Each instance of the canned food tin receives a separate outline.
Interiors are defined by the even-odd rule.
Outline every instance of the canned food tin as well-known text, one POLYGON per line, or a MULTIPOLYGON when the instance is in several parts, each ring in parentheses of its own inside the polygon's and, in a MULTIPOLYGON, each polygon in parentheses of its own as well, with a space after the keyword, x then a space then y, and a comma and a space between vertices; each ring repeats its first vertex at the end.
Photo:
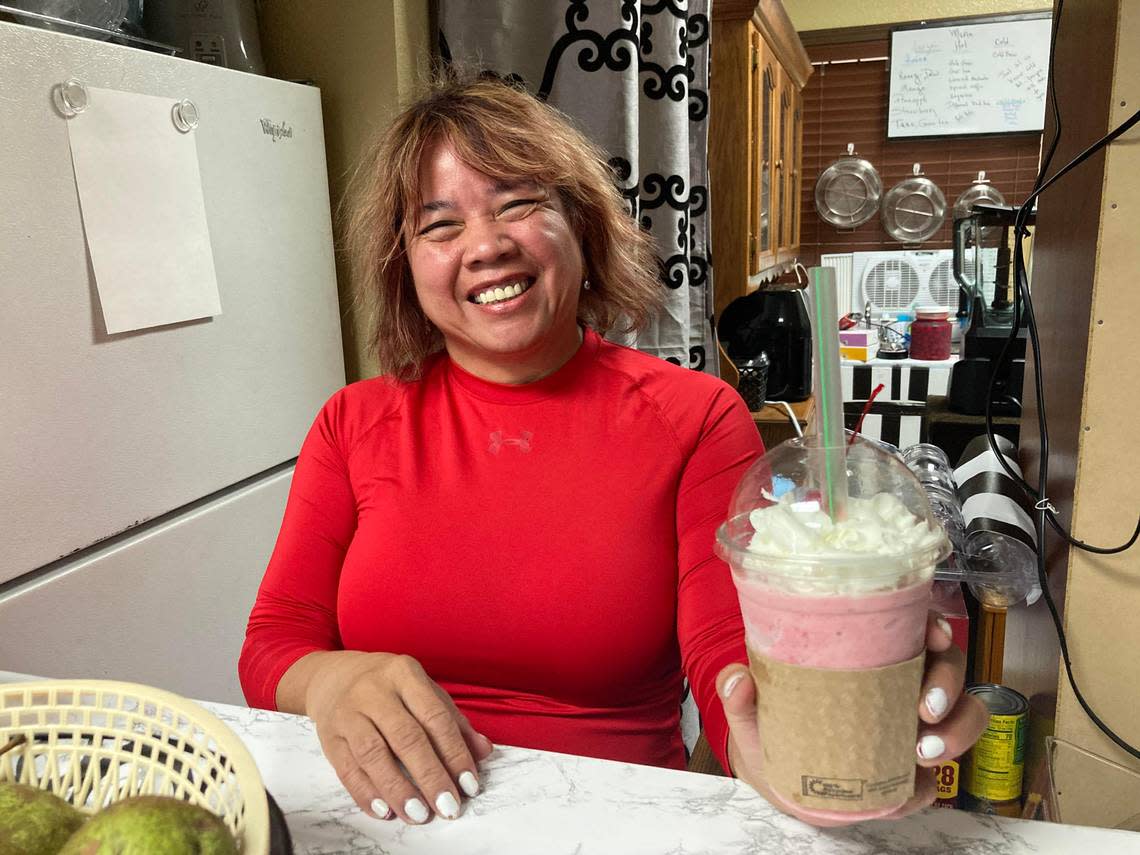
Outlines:
POLYGON ((948 760, 943 763, 932 768, 937 790, 937 797, 933 807, 944 808, 954 808, 958 807, 959 779, 960 771, 958 761, 948 760))
POLYGON ((965 794, 962 807, 971 812, 987 815, 994 815, 1015 818, 1021 817, 1021 799, 1016 799, 1001 801, 994 801, 978 798, 965 794))
POLYGON ((1020 799, 1023 779, 1029 704, 1025 697, 1008 687, 992 684, 974 684, 966 688, 966 692, 982 700, 991 714, 989 725, 973 748, 966 754, 963 771, 963 787, 969 795, 980 802, 989 802, 1006 807, 1005 803, 1020 799))

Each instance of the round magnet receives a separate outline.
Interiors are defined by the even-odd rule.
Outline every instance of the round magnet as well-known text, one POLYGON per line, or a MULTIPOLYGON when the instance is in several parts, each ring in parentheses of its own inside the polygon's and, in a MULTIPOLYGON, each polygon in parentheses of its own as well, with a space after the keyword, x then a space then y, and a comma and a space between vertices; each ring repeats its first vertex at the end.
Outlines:
POLYGON ((88 105, 88 93, 83 83, 75 78, 70 78, 55 88, 55 102, 57 107, 64 116, 71 117, 84 111, 88 105))
POLYGON ((193 102, 187 99, 183 99, 175 104, 172 109, 172 119, 177 129, 182 132, 186 133, 196 128, 199 122, 199 114, 197 109, 193 102))

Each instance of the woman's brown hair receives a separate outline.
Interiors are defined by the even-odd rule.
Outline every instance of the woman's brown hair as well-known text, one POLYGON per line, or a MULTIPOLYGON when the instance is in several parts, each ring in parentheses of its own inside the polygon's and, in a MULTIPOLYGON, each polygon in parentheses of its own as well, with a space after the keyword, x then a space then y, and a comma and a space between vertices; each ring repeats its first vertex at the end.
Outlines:
POLYGON ((515 86, 490 76, 467 80, 450 79, 436 83, 428 95, 405 109, 368 148, 352 180, 346 238, 357 289, 357 305, 364 308, 370 320, 371 348, 378 360, 380 372, 406 381, 418 377, 424 358, 443 346, 442 336, 422 312, 416 296, 405 249, 405 236, 415 224, 407 219, 420 205, 419 169, 425 152, 437 142, 446 141, 465 164, 495 179, 534 181, 557 190, 581 242, 590 288, 580 294, 578 319, 602 333, 642 329, 660 302, 662 292, 650 240, 629 215, 602 152, 573 127, 565 116, 515 86))

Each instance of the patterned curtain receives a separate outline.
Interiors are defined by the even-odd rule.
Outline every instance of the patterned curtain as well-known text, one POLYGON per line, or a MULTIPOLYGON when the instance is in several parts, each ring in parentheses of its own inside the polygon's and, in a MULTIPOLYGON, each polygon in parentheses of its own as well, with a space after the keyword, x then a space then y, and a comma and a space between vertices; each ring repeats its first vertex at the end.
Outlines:
POLYGON ((666 304, 654 323, 635 339, 622 342, 695 370, 718 373, 712 311, 712 275, 709 251, 707 149, 709 0, 438 0, 440 50, 444 59, 487 68, 522 82, 530 91, 573 118, 580 129, 608 153, 630 211, 655 238, 666 304))

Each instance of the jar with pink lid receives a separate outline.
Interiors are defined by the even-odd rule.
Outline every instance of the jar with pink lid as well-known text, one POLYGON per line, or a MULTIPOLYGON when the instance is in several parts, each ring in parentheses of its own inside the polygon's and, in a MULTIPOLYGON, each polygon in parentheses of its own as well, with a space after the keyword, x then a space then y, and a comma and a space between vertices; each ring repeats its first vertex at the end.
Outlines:
POLYGON ((950 359, 951 353, 952 323, 949 319, 950 310, 943 307, 924 306, 916 308, 916 318, 910 328, 910 355, 911 359, 932 361, 950 359))

